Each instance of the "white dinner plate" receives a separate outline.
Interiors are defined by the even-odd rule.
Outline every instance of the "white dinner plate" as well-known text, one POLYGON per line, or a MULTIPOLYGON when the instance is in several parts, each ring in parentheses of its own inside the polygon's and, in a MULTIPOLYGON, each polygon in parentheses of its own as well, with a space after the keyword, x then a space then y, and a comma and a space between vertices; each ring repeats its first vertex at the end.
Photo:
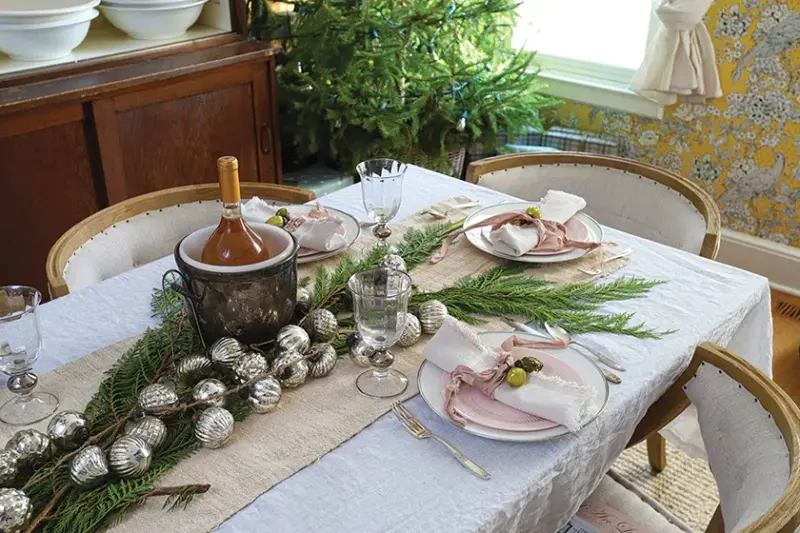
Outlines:
MULTIPOLYGON (((498 252, 487 239, 482 228, 476 228, 466 232, 466 236, 470 243, 479 249, 494 256, 518 262, 533 263, 552 263, 568 261, 582 257, 591 251, 587 249, 573 249, 567 252, 548 255, 525 255, 518 257, 498 252)), ((496 215, 512 211, 524 212, 527 208, 538 204, 531 202, 510 202, 487 207, 470 215, 464 223, 464 227, 468 227, 496 215)), ((593 218, 583 212, 579 212, 573 217, 586 226, 588 233, 587 241, 601 242, 603 238, 603 229, 593 218)))
MULTIPOLYGON (((560 359, 571 366, 580 376, 584 383, 593 389, 595 394, 595 404, 600 406, 596 413, 586 421, 585 425, 593 421, 606 406, 609 395, 608 384, 598 366, 590 359, 574 349, 568 347, 564 349, 538 349, 560 359)), ((434 412, 446 421, 460 427, 451 420, 444 407, 444 392, 442 384, 443 370, 431 363, 424 361, 418 373, 418 388, 423 399, 434 412)), ((535 431, 511 431, 492 428, 468 421, 462 429, 472 434, 489 439, 514 442, 533 442, 551 439, 569 433, 567 428, 560 425, 552 428, 535 431)), ((491 347, 498 347, 511 335, 530 340, 541 340, 541 337, 518 332, 491 332, 479 334, 483 343, 491 347)))
MULTIPOLYGON (((345 232, 344 236, 346 244, 340 248, 331 251, 310 253, 302 255, 298 254, 297 263, 302 264, 323 260, 341 253, 348 249, 356 240, 359 236, 361 230, 358 221, 351 215, 342 211, 332 208, 323 206, 331 215, 339 217, 342 221, 345 232)), ((317 207, 314 205, 289 205, 287 206, 279 206, 286 208, 290 215, 307 215, 311 210, 317 207)))

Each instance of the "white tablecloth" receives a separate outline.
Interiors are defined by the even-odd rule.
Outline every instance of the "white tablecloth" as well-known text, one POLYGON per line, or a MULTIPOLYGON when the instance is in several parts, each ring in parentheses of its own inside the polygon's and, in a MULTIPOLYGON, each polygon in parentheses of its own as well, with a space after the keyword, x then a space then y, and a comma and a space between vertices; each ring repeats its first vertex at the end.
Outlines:
MULTIPOLYGON (((771 320, 767 279, 608 228, 608 239, 635 250, 629 265, 616 274, 668 280, 644 298, 606 305, 607 311, 636 313, 636 318, 655 328, 679 330, 659 341, 600 334, 585 335, 583 339, 614 354, 627 368, 622 385, 612 387, 609 404, 598 418, 577 434, 538 444, 513 444, 486 440, 461 432, 432 413, 418 396, 406 403, 432 430, 442 435, 493 474, 490 482, 480 481, 466 471, 437 442, 413 440, 390 413, 323 458, 270 490, 219 527, 219 531, 244 533, 257 531, 334 533, 409 532, 537 532, 550 533, 567 521, 623 449, 640 417, 689 363, 694 347, 705 340, 723 344, 769 373, 772 356, 771 320)), ((158 324, 150 314, 151 290, 160 285, 162 272, 175 266, 170 256, 41 306, 41 316, 45 347, 36 370, 44 372, 158 324)), ((435 202, 461 194, 490 205, 510 197, 412 166, 407 174, 399 220, 435 202)), ((322 203, 366 219, 358 184, 322 198, 322 203)), ((46 377, 40 387, 47 389, 46 377)))

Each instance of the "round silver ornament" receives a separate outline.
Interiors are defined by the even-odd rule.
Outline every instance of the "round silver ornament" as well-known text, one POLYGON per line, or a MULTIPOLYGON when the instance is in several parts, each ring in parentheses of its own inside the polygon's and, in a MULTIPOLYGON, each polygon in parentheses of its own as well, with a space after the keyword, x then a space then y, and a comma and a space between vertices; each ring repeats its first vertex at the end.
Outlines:
POLYGON ((222 407, 211 407, 201 412, 195 423, 195 436, 205 448, 218 448, 223 446, 229 439, 233 433, 234 427, 234 419, 231 413, 222 407))
POLYGON ((33 465, 49 459, 52 453, 50 437, 39 431, 34 429, 28 429, 17 432, 7 443, 4 449, 13 451, 17 453, 20 464, 33 465))
POLYGON ((437 300, 429 300, 420 305, 418 313, 422 331, 427 334, 433 334, 443 325, 445 317, 449 315, 446 306, 441 302, 437 300))
POLYGON ((406 272, 407 268, 405 260, 399 255, 395 254, 387 254, 381 258, 380 263, 379 263, 381 267, 397 270, 404 272, 406 272))
POLYGON ((264 356, 256 352, 248 352, 235 361, 232 369, 234 373, 236 380, 241 383, 245 383, 258 376, 265 373, 269 370, 269 364, 264 356))
POLYGON ((2 450, 0 453, 0 486, 9 486, 14 482, 19 470, 19 456, 16 451, 10 450, 2 450))
POLYGON ((305 319, 304 327, 309 334, 312 341, 321 343, 330 342, 338 335, 338 323, 336 318, 332 312, 326 309, 315 309, 308 314, 305 319))
POLYGON ((313 378, 319 378, 328 375, 333 369, 337 363, 338 357, 335 350, 330 344, 324 343, 313 344, 308 354, 305 357, 308 362, 309 370, 309 375, 313 378))
POLYGON ((375 353, 375 349, 368 345, 363 339, 359 333, 351 333, 346 340, 346 345, 348 349, 348 354, 352 362, 358 366, 367 368, 371 366, 369 359, 370 356, 375 353))
POLYGON ((287 368, 305 359, 304 355, 294 350, 288 350, 279 352, 272 364, 272 370, 276 376, 280 376, 287 368))
POLYGON ((308 375, 309 369, 308 364, 303 355, 295 351, 289 351, 281 353, 273 364, 273 369, 283 388, 295 388, 304 383, 308 375))
POLYGON ((90 488, 98 486, 109 474, 109 465, 104 452, 99 446, 92 445, 80 450, 72 459, 70 465, 70 480, 77 486, 83 488, 90 488))
POLYGON ((163 384, 155 383, 148 386, 141 390, 138 397, 138 406, 147 413, 156 415, 161 414, 166 410, 178 404, 178 397, 175 391, 171 388, 163 384))
POLYGON ((147 443, 151 450, 155 450, 164 443, 167 435, 167 427, 161 420, 153 416, 145 416, 137 420, 128 422, 125 427, 124 434, 138 437, 142 439, 147 443))
POLYGON ((413 345, 420 339, 422 331, 420 320, 414 315, 410 313, 406 313, 405 318, 405 325, 402 333, 396 344, 402 347, 408 347, 413 345))
POLYGON ((176 366, 176 372, 179 378, 185 380, 192 380, 204 378, 211 374, 212 370, 212 363, 210 359, 200 354, 193 354, 185 357, 178 362, 176 366))
POLYGON ((209 349, 210 357, 213 363, 224 369, 230 370, 236 360, 247 352, 247 347, 236 339, 231 337, 223 337, 215 342, 209 349))
POLYGON ((293 350, 303 354, 309 349, 311 342, 309 335, 304 329, 296 325, 288 325, 280 329, 277 335, 276 342, 279 351, 284 351, 293 350))
POLYGON ((254 412, 262 414, 270 412, 278 405, 282 395, 282 388, 277 378, 270 376, 251 384, 250 391, 247 400, 254 412))
POLYGON ((0 491, 0 531, 7 533, 16 533, 21 531, 31 517, 32 510, 32 506, 29 499, 25 493, 21 490, 10 488, 2 488, 0 491))
POLYGON ((296 304, 302 304, 309 305, 311 301, 311 294, 309 290, 300 286, 297 290, 296 299, 296 304))
POLYGON ((205 405, 210 406, 224 407, 226 400, 224 395, 227 391, 227 386, 220 380, 213 378, 209 378, 203 380, 196 384, 193 390, 192 396, 194 401, 202 401, 205 405))
POLYGON ((126 478, 135 477, 142 474, 149 468, 152 458, 152 452, 146 441, 140 437, 129 435, 123 435, 111 445, 108 455, 108 461, 111 471, 121 477, 126 478))
POLYGON ((76 449, 88 439, 89 435, 88 421, 81 412, 67 410, 56 413, 49 422, 47 432, 51 440, 62 450, 71 450, 76 449))

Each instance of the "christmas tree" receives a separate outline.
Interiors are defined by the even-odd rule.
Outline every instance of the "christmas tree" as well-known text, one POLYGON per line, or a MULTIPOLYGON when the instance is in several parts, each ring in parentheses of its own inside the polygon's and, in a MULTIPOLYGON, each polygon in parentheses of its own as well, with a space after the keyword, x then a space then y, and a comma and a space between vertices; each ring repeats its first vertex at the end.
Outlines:
POLYGON ((516 20, 516 2, 509 0, 297 0, 279 12, 262 0, 251 0, 251 32, 256 38, 281 42, 285 50, 279 61, 278 76, 282 126, 289 130, 298 157, 316 154, 324 161, 337 163, 343 170, 353 170, 359 161, 375 157, 389 157, 444 171, 448 170, 447 153, 478 141, 493 148, 499 131, 506 130, 511 136, 526 126, 542 129, 541 109, 557 102, 537 92, 542 88, 536 79, 532 53, 511 47, 511 36, 516 20))

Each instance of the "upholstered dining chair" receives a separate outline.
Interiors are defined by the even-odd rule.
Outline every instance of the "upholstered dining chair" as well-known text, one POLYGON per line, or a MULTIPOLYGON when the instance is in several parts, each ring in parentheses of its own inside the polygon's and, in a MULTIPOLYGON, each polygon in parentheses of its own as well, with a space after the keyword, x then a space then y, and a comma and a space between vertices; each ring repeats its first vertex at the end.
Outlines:
MULTIPOLYGON (((215 224, 221 215, 218 184, 212 183, 179 187, 154 192, 128 199, 100 211, 80 222, 65 232, 51 248, 47 258, 46 271, 51 298, 56 298, 81 289, 172 253, 175 245, 181 238, 196 229, 215 224)), ((313 192, 289 186, 261 183, 241 183, 241 193, 243 200, 257 196, 276 205, 305 203, 316 198, 313 192)))
MULTIPOLYGON (((612 156, 567 152, 500 155, 471 163, 467 170, 466 180, 523 199, 533 201, 539 200, 551 188, 577 194, 589 200, 585 212, 605 225, 714 260, 719 249, 721 218, 718 206, 704 190, 687 179, 662 169, 642 163, 612 156)), ((648 453, 653 470, 660 471, 666 466, 666 452, 664 439, 658 434, 653 434, 648 441, 648 453)))
MULTIPOLYGON (((754 533, 793 532, 797 526, 800 509, 800 409, 774 382, 749 363, 716 345, 707 343, 699 346, 689 367, 650 409, 635 430, 628 447, 636 444, 671 421, 691 403, 696 407, 711 469, 718 485, 720 503, 706 531, 717 533, 745 532, 754 533)), ((654 533, 689 531, 673 516, 621 478, 608 474, 591 496, 597 500, 648 526, 654 533)))

